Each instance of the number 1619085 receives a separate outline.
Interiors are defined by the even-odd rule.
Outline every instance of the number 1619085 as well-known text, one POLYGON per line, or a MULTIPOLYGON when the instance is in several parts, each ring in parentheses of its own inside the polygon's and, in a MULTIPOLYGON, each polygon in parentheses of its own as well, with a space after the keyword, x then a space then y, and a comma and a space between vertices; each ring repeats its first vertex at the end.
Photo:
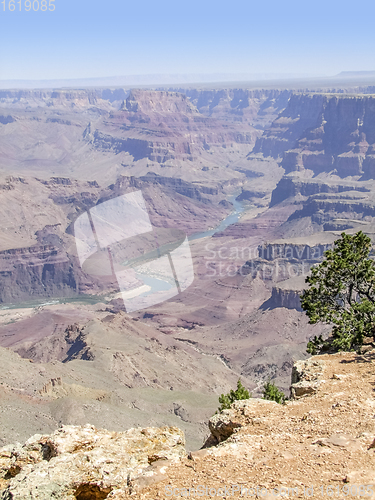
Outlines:
POLYGON ((11 11, 9 12, 18 11, 43 11, 41 12, 51 11, 51 12, 55 10, 55 0, 2 0, 1 3, 3 6, 3 11, 11 11))

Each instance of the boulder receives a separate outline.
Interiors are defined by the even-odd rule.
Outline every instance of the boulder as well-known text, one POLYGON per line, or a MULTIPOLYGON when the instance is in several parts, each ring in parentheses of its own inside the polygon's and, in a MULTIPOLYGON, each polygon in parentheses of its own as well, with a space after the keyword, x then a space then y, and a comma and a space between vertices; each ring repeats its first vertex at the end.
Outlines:
POLYGON ((238 400, 233 403, 230 408, 214 415, 209 421, 209 427, 211 435, 205 443, 205 447, 213 446, 226 440, 238 429, 249 424, 255 424, 262 420, 262 416, 266 415, 270 410, 274 411, 278 408, 278 404, 276 402, 255 398, 252 398, 244 400, 238 400))
POLYGON ((297 361, 294 365, 292 371, 291 385, 290 390, 292 399, 296 399, 305 396, 311 395, 316 393, 322 381, 324 362, 320 360, 317 360, 312 357, 306 360, 297 361))

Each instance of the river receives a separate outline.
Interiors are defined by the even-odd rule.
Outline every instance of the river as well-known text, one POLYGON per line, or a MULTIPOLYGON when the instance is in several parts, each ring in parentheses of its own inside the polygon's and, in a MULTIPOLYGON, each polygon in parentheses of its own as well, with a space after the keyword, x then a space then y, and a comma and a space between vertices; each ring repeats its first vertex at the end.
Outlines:
MULTIPOLYGON (((240 192, 237 192, 227 199, 233 204, 233 210, 226 218, 221 221, 219 225, 212 229, 207 231, 194 233, 188 237, 189 242, 207 237, 211 237, 215 234, 224 231, 229 226, 238 222, 243 211, 244 211, 244 207, 242 203, 236 200, 240 192)), ((175 284, 172 281, 163 279, 143 273, 137 273, 136 277, 151 289, 139 295, 142 296, 146 296, 156 292, 169 290, 175 284)))
MULTIPOLYGON (((45 298, 37 299, 20 303, 9 304, 0 306, 0 310, 8 309, 29 308, 41 307, 47 305, 71 303, 92 304, 108 301, 104 296, 85 295, 71 298, 45 298)), ((244 207, 241 202, 237 201, 236 198, 241 192, 237 192, 227 199, 233 204, 233 211, 214 228, 203 232, 192 233, 187 240, 191 241, 211 237, 215 234, 223 231, 229 226, 238 222, 243 211, 244 207)), ((156 292, 169 290, 174 285, 170 281, 162 279, 143 273, 136 273, 136 277, 149 289, 139 296, 146 296, 156 292)), ((162 254, 168 249, 161 247, 162 254)), ((157 254, 155 250, 155 258, 157 254)), ((143 255, 142 260, 145 260, 143 255)))

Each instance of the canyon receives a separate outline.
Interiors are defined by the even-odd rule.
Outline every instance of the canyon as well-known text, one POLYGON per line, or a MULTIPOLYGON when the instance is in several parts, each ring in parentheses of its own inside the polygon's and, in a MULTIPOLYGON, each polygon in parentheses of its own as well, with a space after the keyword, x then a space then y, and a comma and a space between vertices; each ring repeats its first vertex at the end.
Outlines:
MULTIPOLYGON (((3 369, 0 375, 3 405, 0 442, 24 441, 33 433, 53 432, 59 425, 93 425, 118 432, 139 425, 170 425, 183 427, 190 448, 200 448, 206 437, 206 422, 216 409, 218 396, 234 387, 239 378, 258 397, 266 380, 271 378, 288 393, 293 362, 306 358, 306 343, 313 335, 329 334, 330 325, 309 325, 298 299, 311 266, 319 262, 343 230, 353 233, 361 229, 374 239, 375 205, 375 112, 374 87, 348 87, 340 89, 195 89, 191 88, 58 90, 0 90, 0 353, 3 369), (97 273, 98 261, 87 262, 91 267, 81 269, 75 243, 74 224, 79 216, 104 203, 135 191, 142 192, 157 242, 145 236, 117 244, 112 251, 115 266, 127 261, 148 262, 152 254, 188 235, 195 279, 189 288, 166 301, 126 314, 113 271, 97 273)), ((149 286, 136 278, 130 292, 149 286)))

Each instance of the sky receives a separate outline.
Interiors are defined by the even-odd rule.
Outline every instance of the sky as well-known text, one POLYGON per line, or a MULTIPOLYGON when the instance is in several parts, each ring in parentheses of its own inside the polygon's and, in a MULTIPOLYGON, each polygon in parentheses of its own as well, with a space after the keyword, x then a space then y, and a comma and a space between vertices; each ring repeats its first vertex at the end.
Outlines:
POLYGON ((374 32, 375 4, 373 0, 354 3, 331 1, 249 0, 245 1, 177 0, 44 0, 47 11, 41 11, 42 0, 0 0, 0 80, 19 79, 63 79, 131 75, 166 74, 268 74, 312 76, 331 76, 343 71, 375 71, 375 37, 374 32), (14 3, 15 11, 8 10, 14 3))

